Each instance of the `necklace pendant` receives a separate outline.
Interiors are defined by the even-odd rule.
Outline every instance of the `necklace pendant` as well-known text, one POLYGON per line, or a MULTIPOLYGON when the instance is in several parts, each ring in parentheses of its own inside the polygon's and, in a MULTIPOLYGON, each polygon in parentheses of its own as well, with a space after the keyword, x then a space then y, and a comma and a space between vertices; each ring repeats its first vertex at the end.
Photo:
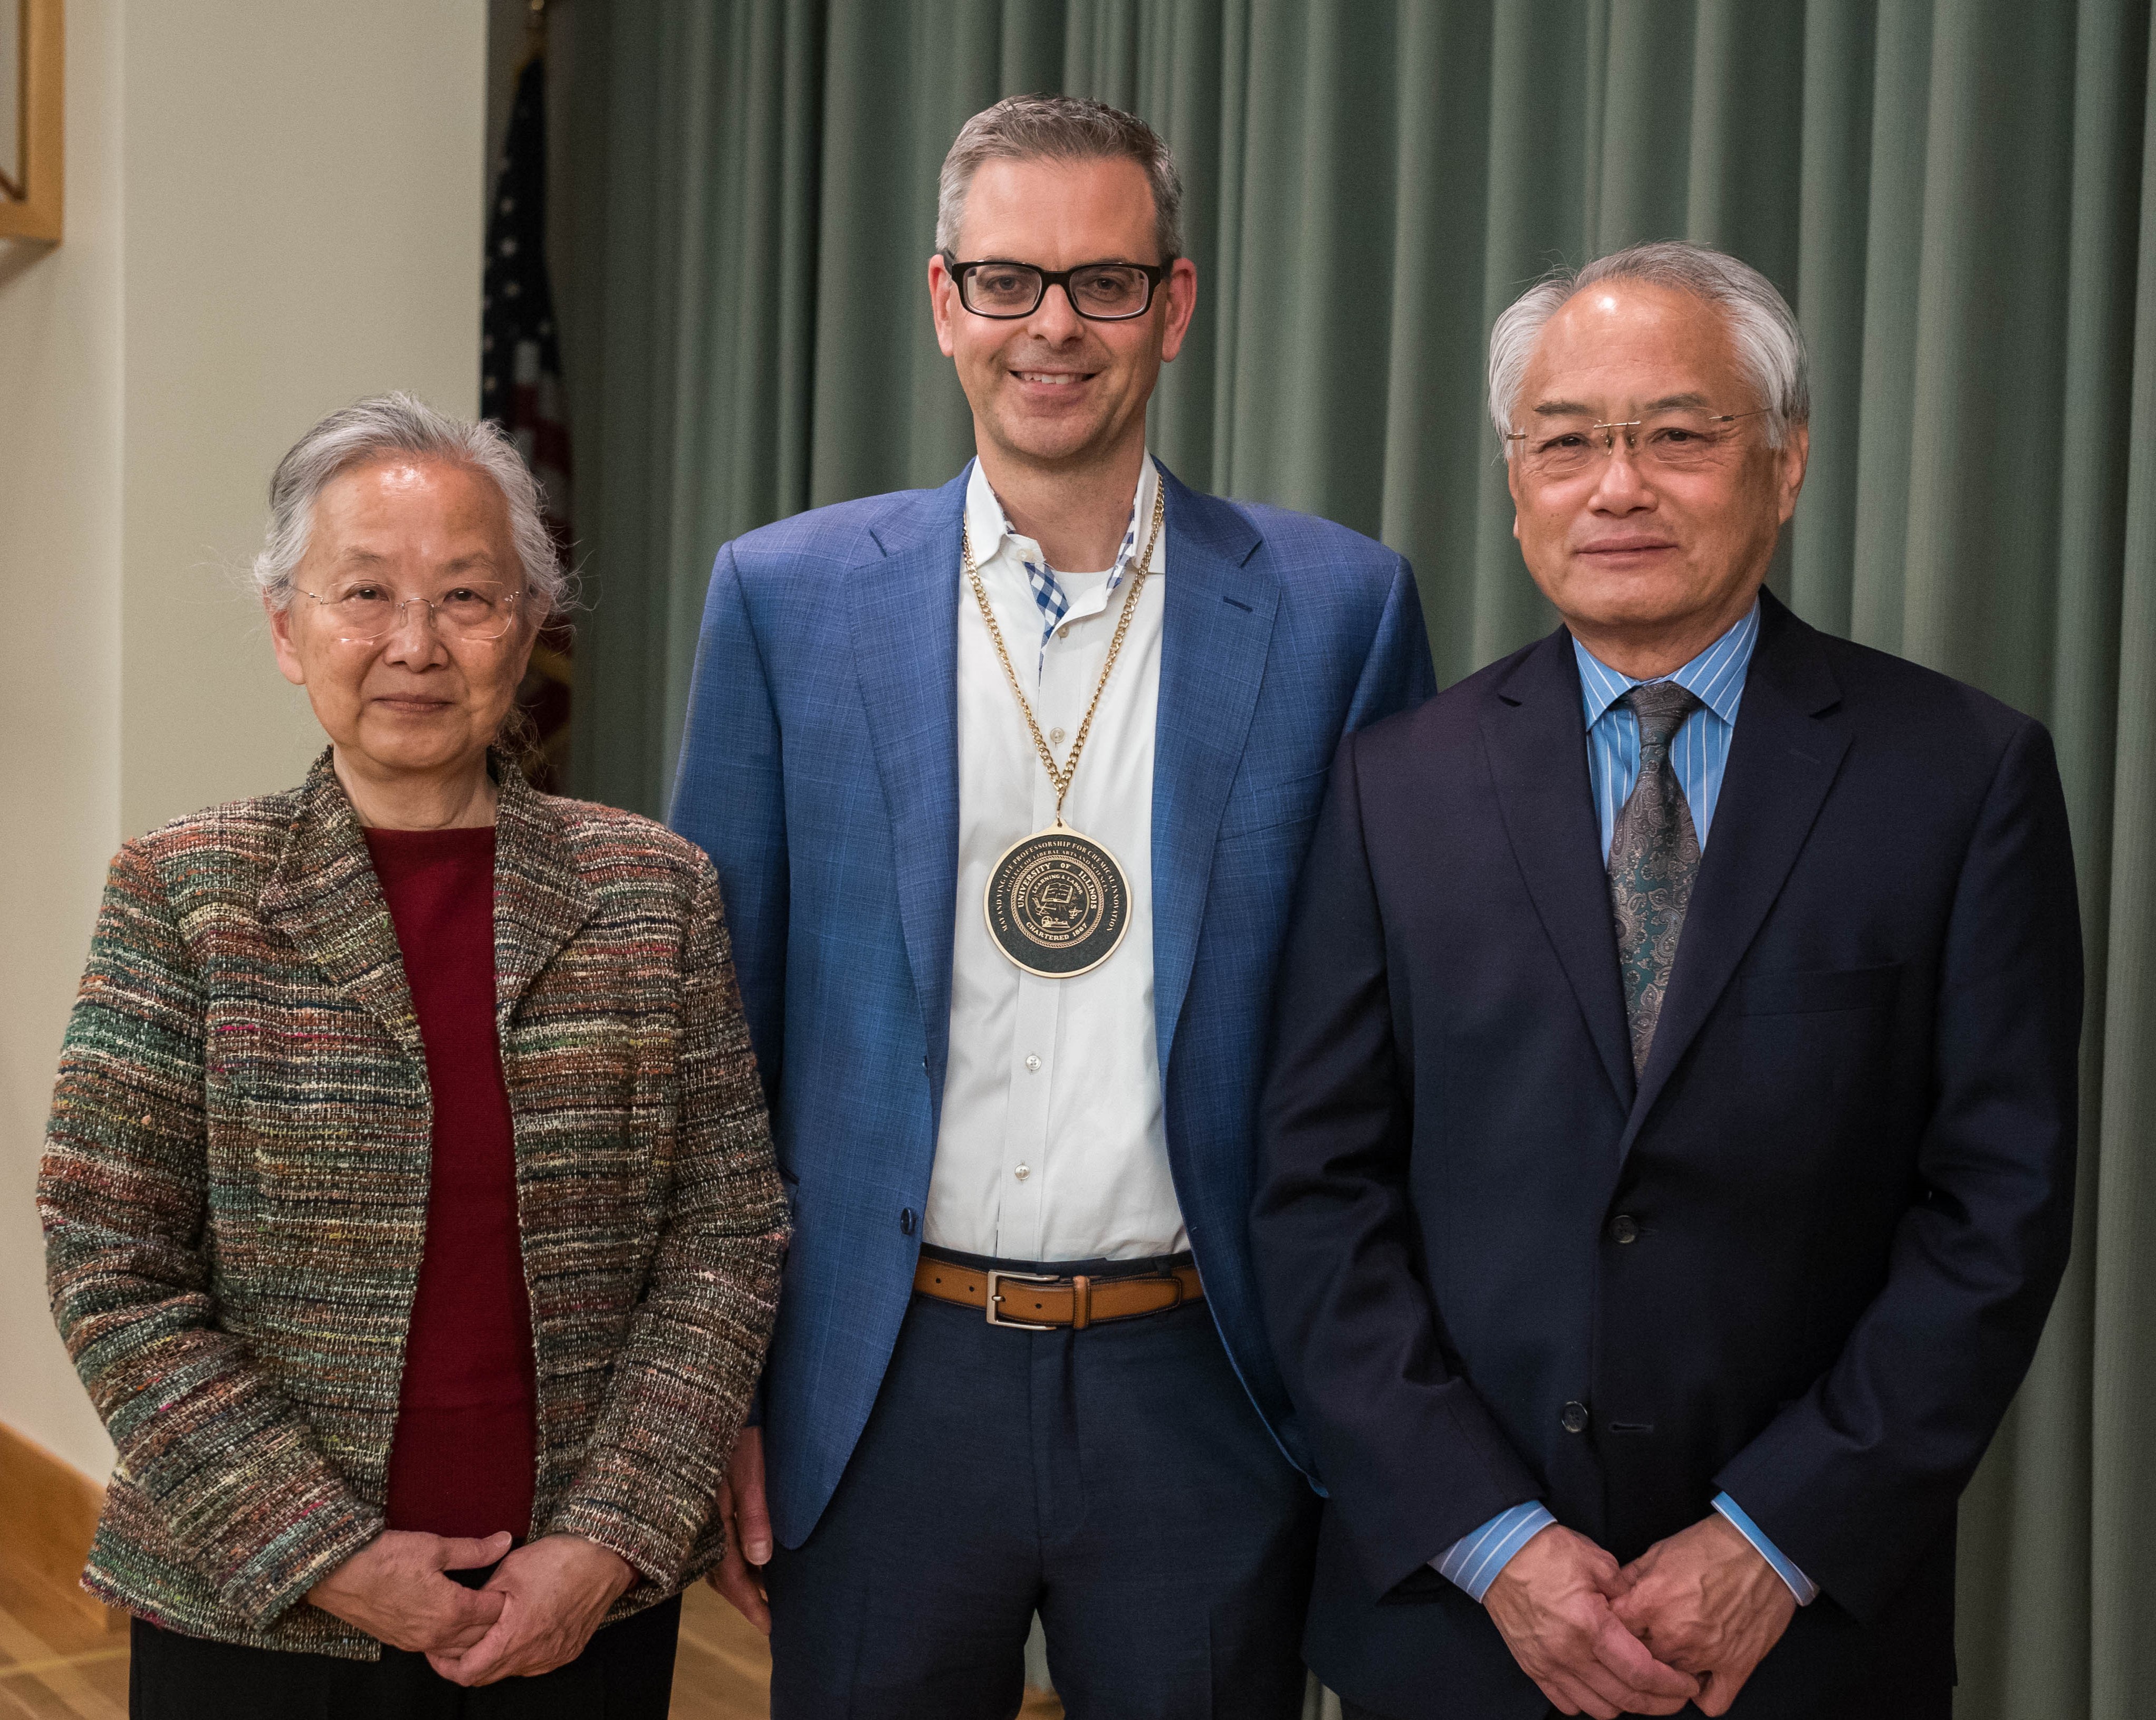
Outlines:
POLYGON ((1064 824, 1059 818, 1054 826, 1012 844, 992 869, 984 893, 984 913, 990 934, 1006 958, 1024 972, 1050 978, 1072 978, 1091 971, 1113 956, 1128 927, 1129 889, 1121 866, 1111 851, 1064 824))
POLYGON ((1156 490, 1150 533, 1127 593, 1091 703, 1065 763, 1059 767, 1017 676, 973 554, 969 534, 961 520, 961 562, 1010 688, 1056 794, 1057 814, 1051 827, 1011 845, 993 867, 983 896, 983 912, 991 937, 1009 960, 1023 971, 1048 978, 1073 978, 1091 971, 1112 957, 1127 929, 1131 901, 1127 879, 1111 852, 1066 826, 1060 812, 1145 583, 1164 517, 1164 490, 1156 490))

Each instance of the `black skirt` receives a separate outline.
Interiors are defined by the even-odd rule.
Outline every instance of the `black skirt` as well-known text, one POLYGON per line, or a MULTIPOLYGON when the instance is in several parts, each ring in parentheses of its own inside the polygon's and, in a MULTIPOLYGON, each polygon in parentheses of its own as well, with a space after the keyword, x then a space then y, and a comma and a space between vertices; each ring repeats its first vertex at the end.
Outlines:
POLYGON ((377 1662, 231 1645, 187 1636, 135 1620, 131 1636, 130 1714, 136 1720, 663 1720, 669 1712, 680 1605, 678 1596, 597 1632, 578 1659, 549 1673, 468 1689, 439 1676, 421 1654, 387 1648, 377 1662))

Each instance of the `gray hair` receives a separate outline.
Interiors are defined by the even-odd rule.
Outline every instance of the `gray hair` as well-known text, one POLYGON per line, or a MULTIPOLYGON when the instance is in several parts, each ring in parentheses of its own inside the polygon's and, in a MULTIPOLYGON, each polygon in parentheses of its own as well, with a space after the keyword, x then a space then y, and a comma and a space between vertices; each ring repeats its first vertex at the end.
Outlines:
POLYGON ((1496 320, 1489 341, 1489 412, 1502 439, 1515 428, 1513 419, 1534 347, 1551 316, 1578 292, 1607 280, 1639 281, 1688 294, 1717 310, 1725 319, 1740 368, 1750 380, 1764 410, 1768 445, 1780 448, 1790 426, 1810 420, 1809 357, 1796 318, 1781 294, 1759 270, 1727 253, 1686 241, 1667 240, 1633 245, 1574 270, 1558 270, 1528 289, 1496 320))
POLYGON ((939 250, 955 251, 970 182, 981 165, 993 160, 1050 160, 1069 162, 1127 158, 1144 169, 1152 191, 1160 264, 1182 256, 1181 180, 1168 146, 1142 119, 1097 101, 1051 93, 1009 96, 972 117, 962 128, 944 161, 939 178, 936 243, 939 250))
POLYGON ((490 420, 465 421, 438 412, 413 395, 400 392, 371 397, 331 413, 306 432, 278 464, 270 485, 270 516, 264 546, 251 564, 254 583, 264 599, 280 610, 290 607, 295 578, 311 542, 315 506, 324 487, 344 472, 379 459, 400 455, 460 465, 492 482, 506 503, 512 544, 524 584, 538 599, 531 619, 541 624, 570 604, 569 577, 544 517, 542 491, 525 461, 500 426, 490 420))

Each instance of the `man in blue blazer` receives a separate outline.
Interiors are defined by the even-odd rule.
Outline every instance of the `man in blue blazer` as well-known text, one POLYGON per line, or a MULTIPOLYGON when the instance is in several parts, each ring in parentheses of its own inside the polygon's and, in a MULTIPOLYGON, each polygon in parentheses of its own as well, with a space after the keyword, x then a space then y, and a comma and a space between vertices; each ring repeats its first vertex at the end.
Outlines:
POLYGON ((937 328, 974 411, 978 458, 947 485, 828 507, 745 536, 719 552, 704 621, 673 821, 715 859, 796 1225, 760 1412, 734 1463, 726 1503, 738 1543, 716 1584, 773 1635, 774 1715, 1005 1719, 1017 1710, 1029 1621, 1042 1617, 1054 1679, 1072 1716, 1294 1716, 1317 1502, 1262 1327, 1247 1246, 1262 1041, 1290 895, 1339 736, 1428 696, 1432 673, 1411 571, 1399 556, 1328 522, 1195 494, 1146 455, 1145 404, 1192 316, 1196 271, 1180 254, 1178 183, 1165 146, 1142 122, 1097 104, 1032 96, 1003 102, 968 122, 945 163, 929 289, 937 328))
POLYGON ((1736 259, 1677 243, 1639 247, 1531 290, 1493 331, 1490 379, 1526 563, 1566 625, 1423 706, 1345 741, 1315 837, 1284 964, 1254 1242, 1276 1351, 1328 1492, 1306 1652, 1353 1712, 1410 1720, 1677 1712, 1834 1720, 1944 1720, 1952 1706, 1955 1504, 2030 1360, 2068 1250, 2082 973, 2074 877, 2058 773, 2041 725, 1941 675, 1810 629, 1761 588, 1809 449, 1803 343, 1781 295, 1736 259))

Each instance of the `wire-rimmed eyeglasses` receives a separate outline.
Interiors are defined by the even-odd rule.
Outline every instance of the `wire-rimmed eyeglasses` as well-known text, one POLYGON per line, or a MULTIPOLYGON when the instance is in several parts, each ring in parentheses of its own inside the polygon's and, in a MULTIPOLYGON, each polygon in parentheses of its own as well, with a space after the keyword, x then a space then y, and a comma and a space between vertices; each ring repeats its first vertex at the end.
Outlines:
POLYGON ((1532 431, 1508 431, 1503 438, 1528 473, 1540 480, 1560 480, 1599 470, 1614 459, 1620 433, 1629 458, 1640 470, 1675 473, 1697 472, 1722 463, 1736 434, 1724 427, 1768 411, 1763 408, 1716 415, 1692 409, 1672 409, 1650 413, 1638 420, 1579 423, 1560 416, 1532 431))
POLYGON ((975 316, 1010 321, 1031 316, 1040 307, 1050 286, 1062 286, 1076 315, 1092 321, 1126 321, 1145 315, 1160 284, 1170 275, 1174 259, 1158 266, 1123 262, 1087 263, 1060 272, 1014 260, 988 259, 962 262, 947 249, 939 253, 957 286, 962 304, 975 316))
POLYGON ((527 593, 483 584, 458 585, 436 598, 417 597, 399 599, 379 583, 354 580, 326 594, 295 588, 295 594, 312 600, 339 639, 354 644, 374 643, 402 629, 408 608, 417 603, 426 611, 439 637, 475 643, 492 642, 504 637, 514 625, 517 603, 527 593))

